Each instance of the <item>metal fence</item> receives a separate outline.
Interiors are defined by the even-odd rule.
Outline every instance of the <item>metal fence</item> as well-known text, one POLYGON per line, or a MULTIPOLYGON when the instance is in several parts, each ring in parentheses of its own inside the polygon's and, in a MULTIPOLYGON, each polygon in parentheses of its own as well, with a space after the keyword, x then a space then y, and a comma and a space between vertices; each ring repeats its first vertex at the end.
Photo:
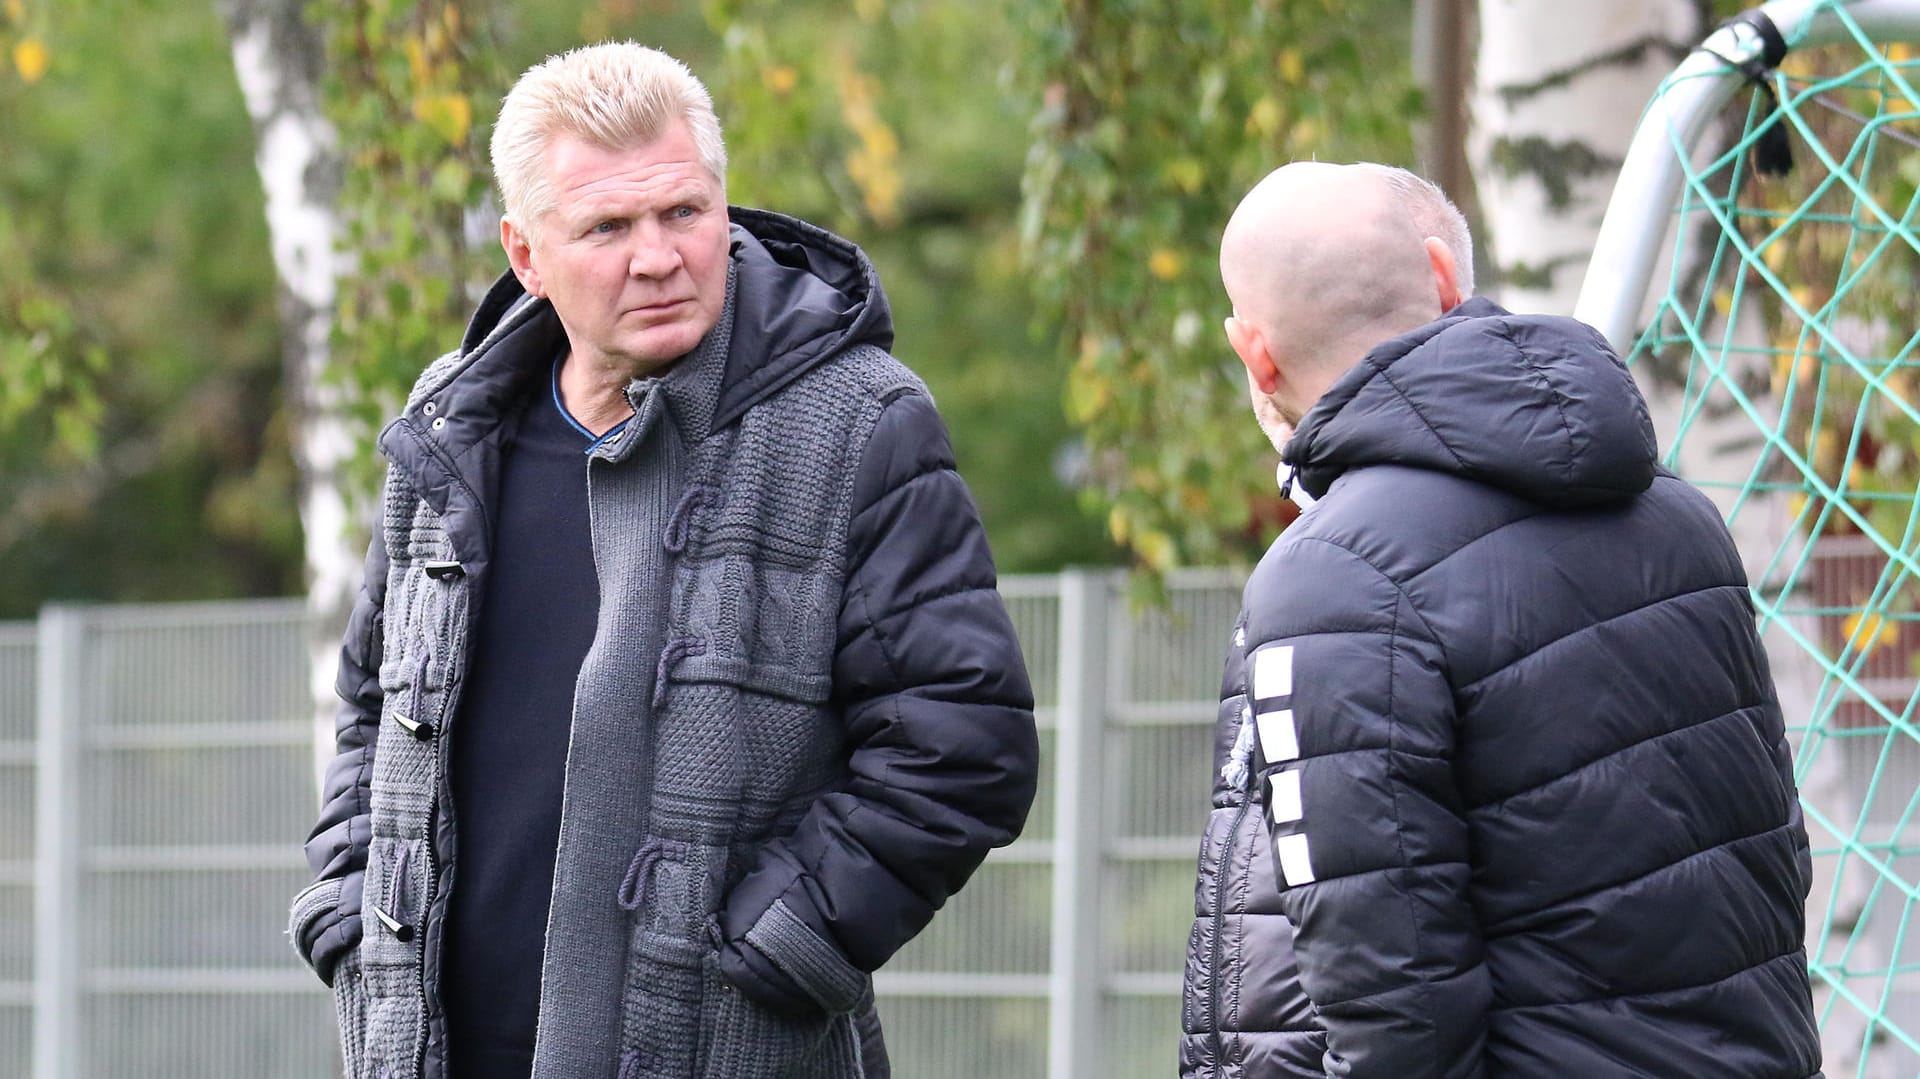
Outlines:
MULTIPOLYGON (((294 961, 283 936, 287 900, 308 875, 298 850, 316 804, 305 616, 297 601, 48 609, 35 624, 0 625, 0 1075, 58 1079, 318 1078, 339 1073, 331 1009, 322 987, 294 961)), ((1239 600, 1236 582, 1216 573, 1175 577, 1166 609, 1134 615, 1112 574, 1075 573, 1002 582, 1035 682, 1045 766, 1039 797, 1024 837, 988 860, 961 894, 876 979, 896 1073, 913 1079, 1163 1077, 1174 1071, 1183 951, 1192 917, 1193 859, 1207 804, 1211 735, 1222 649, 1239 600)))

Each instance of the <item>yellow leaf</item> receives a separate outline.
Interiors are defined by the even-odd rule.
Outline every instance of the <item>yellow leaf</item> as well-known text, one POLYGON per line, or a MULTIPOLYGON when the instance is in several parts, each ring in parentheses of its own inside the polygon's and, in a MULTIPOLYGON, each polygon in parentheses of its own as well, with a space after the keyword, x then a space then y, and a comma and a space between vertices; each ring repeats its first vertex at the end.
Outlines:
POLYGON ((1157 248, 1151 254, 1148 261, 1148 267, 1153 276, 1163 281, 1170 281, 1179 276, 1184 265, 1184 259, 1176 252, 1166 248, 1157 248))
POLYGON ((1773 362, 1770 383, 1770 392, 1775 398, 1783 396, 1788 386, 1788 380, 1795 366, 1796 357, 1791 353, 1783 351, 1776 353, 1773 362))
POLYGON ((1122 506, 1116 504, 1109 510, 1108 524, 1109 532, 1115 543, 1125 546, 1130 531, 1129 526, 1129 520, 1122 506))
POLYGON ((24 0, 5 0, 5 11, 10 20, 17 23, 25 20, 24 0))
POLYGON ((861 20, 869 22, 877 20, 884 11, 884 0, 856 0, 854 5, 856 14, 861 20))
POLYGON ((1174 547, 1172 539, 1167 533, 1157 529, 1147 529, 1137 535, 1133 544, 1134 549, 1151 567, 1165 571, 1173 567, 1174 555, 1174 547))
POLYGON ((1276 66, 1283 82, 1292 85, 1296 85, 1303 81, 1305 71, 1304 60, 1299 50, 1290 48, 1281 50, 1277 57, 1276 66))
POLYGON ((792 66, 783 64, 769 67, 763 71, 762 80, 767 89, 777 96, 784 96, 794 90, 798 81, 798 73, 792 66))
POLYGON ((1067 380, 1066 407, 1069 418, 1076 423, 1084 423, 1104 413, 1112 404, 1112 388, 1105 379, 1096 375, 1077 375, 1067 380))
POLYGON ((1828 468, 1837 464, 1843 447, 1838 435, 1829 428, 1824 428, 1814 437, 1813 450, 1813 462, 1817 468, 1828 468))
POLYGON ((1164 174, 1170 183, 1184 193, 1191 194, 1197 192, 1204 182, 1205 170, 1200 161, 1192 156, 1183 156, 1168 163, 1164 169, 1164 174))
POLYGON ((33 84, 43 77, 49 66, 49 54, 45 45, 37 39, 28 37, 18 42, 13 49, 13 61, 18 72, 23 81, 29 84, 33 84))
POLYGON ((1844 621, 1843 628, 1849 648, 1865 653, 1870 653, 1881 645, 1897 641, 1899 636, 1897 624, 1888 621, 1879 613, 1855 612, 1844 621))
POLYGON ((1260 98, 1251 108, 1246 124, 1247 130, 1264 137, 1271 137, 1277 131, 1282 120, 1282 110, 1278 101, 1269 95, 1260 98))
POLYGON ((413 117, 439 134, 451 145, 458 146, 465 142, 472 120, 472 105, 463 94, 445 93, 416 97, 412 106, 413 117))
POLYGON ((426 51, 420 39, 415 36, 408 36, 403 45, 414 87, 424 88, 430 83, 431 71, 426 55, 426 51))

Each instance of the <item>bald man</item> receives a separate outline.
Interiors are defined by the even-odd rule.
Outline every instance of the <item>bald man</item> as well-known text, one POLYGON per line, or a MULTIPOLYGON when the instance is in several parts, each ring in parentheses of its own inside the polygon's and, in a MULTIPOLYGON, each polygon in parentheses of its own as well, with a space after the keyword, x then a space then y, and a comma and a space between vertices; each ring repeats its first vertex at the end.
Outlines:
POLYGON ((1237 208, 1221 241, 1227 341, 1246 367, 1255 413, 1312 506, 1273 546, 1250 579, 1227 667, 1215 816, 1203 850, 1182 1073, 1236 1079, 1298 1074, 1312 1011, 1324 1029, 1324 1072, 1354 1078, 1664 1076, 1800 1079, 1820 1074, 1803 941, 1810 863, 1784 731, 1738 555, 1712 503, 1657 464, 1653 428, 1633 380, 1596 331, 1566 318, 1512 315, 1470 293, 1471 252, 1463 222, 1439 190, 1400 169, 1292 164, 1265 178, 1237 208), (1287 1014, 1250 1014, 1250 996, 1287 1014))

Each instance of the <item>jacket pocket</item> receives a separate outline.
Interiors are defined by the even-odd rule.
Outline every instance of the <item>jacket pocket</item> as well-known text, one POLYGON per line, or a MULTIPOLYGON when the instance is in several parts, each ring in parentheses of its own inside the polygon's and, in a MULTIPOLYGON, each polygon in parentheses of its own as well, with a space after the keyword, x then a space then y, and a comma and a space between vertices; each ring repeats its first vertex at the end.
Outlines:
POLYGON ((314 881, 296 895, 291 905, 288 932, 294 949, 304 963, 324 980, 328 979, 330 973, 322 964, 336 961, 332 957, 316 957, 313 953, 314 939, 320 928, 318 923, 333 916, 337 910, 344 882, 336 877, 314 881))
POLYGON ((768 957, 800 989, 826 1012, 836 1014, 852 1010, 870 991, 870 977, 847 960, 836 946, 824 939, 782 901, 776 901, 744 935, 745 942, 768 957))
POLYGON ((720 975, 717 954, 708 954, 703 961, 703 979, 706 998, 697 1073, 703 1079, 863 1079, 861 1045, 853 1014, 841 1012, 791 1016, 778 1014, 754 1002, 720 975))
POLYGON ((358 958, 350 954, 340 960, 335 973, 333 992, 345 1074, 350 1079, 370 1079, 365 1042, 367 1019, 367 993, 358 958))

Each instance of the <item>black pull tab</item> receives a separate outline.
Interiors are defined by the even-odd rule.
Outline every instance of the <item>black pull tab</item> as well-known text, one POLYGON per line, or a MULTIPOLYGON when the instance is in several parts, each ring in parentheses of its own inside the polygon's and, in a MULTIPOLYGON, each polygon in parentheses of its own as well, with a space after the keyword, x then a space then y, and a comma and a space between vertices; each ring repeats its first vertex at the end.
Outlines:
POLYGON ((1778 177, 1787 175, 1793 167, 1791 143, 1786 122, 1776 114, 1780 112, 1780 101, 1770 77, 1788 54, 1789 47, 1782 33, 1762 9, 1754 8, 1723 22, 1721 28, 1731 32, 1748 53, 1743 57, 1729 56, 1713 48, 1705 49, 1742 75, 1765 97, 1769 116, 1755 137, 1751 151, 1754 170, 1761 175, 1778 177))
POLYGON ((424 566, 424 572, 431 578, 437 580, 453 579, 463 577, 465 573, 463 565, 457 561, 429 561, 424 566))
POLYGON ((410 925, 393 918, 378 906, 374 906, 373 911, 380 922, 395 938, 403 943, 411 941, 414 935, 414 928, 410 925))
POLYGON ((430 741, 436 736, 437 731, 433 723, 429 721, 415 721, 406 716, 395 713, 394 718, 404 729, 418 740, 424 742, 430 741))

